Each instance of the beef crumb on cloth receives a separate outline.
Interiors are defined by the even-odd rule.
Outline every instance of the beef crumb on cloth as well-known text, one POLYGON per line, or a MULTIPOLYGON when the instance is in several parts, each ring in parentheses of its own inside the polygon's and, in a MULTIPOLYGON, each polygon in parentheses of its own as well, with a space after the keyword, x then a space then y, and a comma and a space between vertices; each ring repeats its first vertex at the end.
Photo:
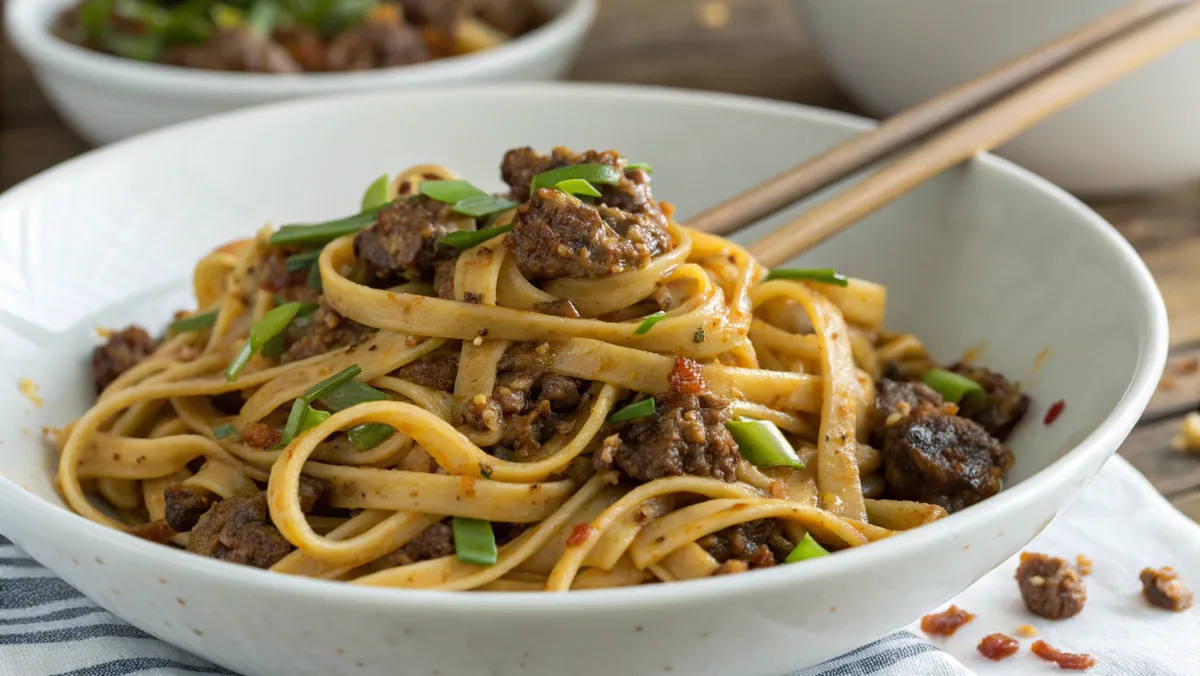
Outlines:
POLYGON ((1074 616, 1082 610, 1087 599, 1086 588, 1079 571, 1065 560, 1038 553, 1022 552, 1016 577, 1025 605, 1031 612, 1048 619, 1064 619, 1074 616))

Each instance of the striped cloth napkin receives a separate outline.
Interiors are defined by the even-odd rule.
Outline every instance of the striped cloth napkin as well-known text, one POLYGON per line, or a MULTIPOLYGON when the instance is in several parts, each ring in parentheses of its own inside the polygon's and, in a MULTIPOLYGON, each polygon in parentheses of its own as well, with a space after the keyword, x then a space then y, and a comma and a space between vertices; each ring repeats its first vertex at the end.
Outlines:
MULTIPOLYGON (((1023 609, 1013 576, 1017 557, 1005 563, 952 601, 978 616, 948 639, 927 640, 915 625, 813 668, 804 669, 786 676, 953 676, 1061 673, 1056 667, 1029 653, 1030 639, 1021 639, 1021 652, 1001 662, 988 662, 974 649, 983 635, 998 632, 1016 637, 1016 627, 1030 623, 1040 630, 1039 637, 1061 650, 1090 653, 1098 665, 1086 673, 1095 676, 1180 676, 1200 674, 1200 607, 1178 614, 1149 607, 1140 597, 1138 573, 1143 567, 1171 565, 1200 593, 1200 527, 1172 508, 1127 462, 1116 456, 1105 467, 1082 497, 1031 543, 1028 549, 1072 559, 1082 552, 1094 561, 1094 572, 1086 579, 1089 599, 1083 613, 1067 621, 1053 622, 1036 618, 1023 609)), ((230 675, 234 674, 155 639, 100 608, 21 551, 17 546, 0 536, 0 676, 230 675)))

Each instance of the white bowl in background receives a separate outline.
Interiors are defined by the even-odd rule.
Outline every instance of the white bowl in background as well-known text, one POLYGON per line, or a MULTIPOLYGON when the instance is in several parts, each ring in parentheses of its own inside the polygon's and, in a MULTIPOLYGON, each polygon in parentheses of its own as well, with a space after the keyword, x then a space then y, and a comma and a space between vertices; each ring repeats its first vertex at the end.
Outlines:
MULTIPOLYGON (((948 360, 987 339, 981 362, 1021 379, 1034 405, 1011 441, 1017 458, 1006 490, 982 503, 917 530, 823 559, 706 580, 564 594, 441 592, 370 588, 269 573, 162 547, 87 521, 67 510, 54 490, 54 453, 39 431, 64 425, 92 404, 89 358, 97 326, 162 326, 175 308, 191 307, 189 279, 196 261, 216 244, 249 235, 263 222, 311 221, 356 210, 363 186, 382 173, 419 163, 441 162, 486 188, 499 188, 498 165, 505 150, 513 146, 614 148, 654 166, 654 195, 677 204, 682 219, 870 126, 859 118, 799 106, 728 96, 625 87, 527 84, 368 94, 290 102, 178 126, 89 153, 25 182, 0 197, 0 476, 0 531, 101 605, 153 635, 237 671, 258 676, 314 676, 420 674, 467 676, 637 676, 670 672, 692 676, 776 676, 853 649, 908 623, 957 594, 1023 546, 1082 490, 1135 424, 1162 372, 1168 342, 1165 309, 1151 276, 1132 248, 1101 218, 1061 190, 1004 161, 986 155, 931 181, 801 257, 808 268, 830 266, 889 285, 889 326, 918 333, 937 357, 948 360), (41 386, 41 407, 22 397, 16 384, 23 377, 41 386), (1063 398, 1068 408, 1052 427, 1041 423, 1048 406, 1063 398), (407 129, 474 129, 470 139, 407 129), (1043 349, 1052 355, 1030 372, 1043 349)), ((738 237, 743 241, 795 214, 794 208, 738 237)))
POLYGON ((6 0, 4 21, 11 42, 32 67, 35 79, 69 126, 90 142, 104 144, 175 123, 245 107, 299 97, 409 87, 471 83, 554 80, 563 76, 573 61, 596 14, 597 0, 538 0, 554 17, 542 27, 491 50, 402 67, 345 73, 269 74, 210 71, 150 64, 90 51, 51 35, 50 26, 61 11, 79 0, 6 0))
MULTIPOLYGON (((875 115, 886 116, 912 106, 1057 37, 1124 4, 1126 0, 1059 1, 1023 0, 952 2, 945 0, 792 0, 818 52, 844 90, 875 115)), ((1091 195, 1136 192, 1167 188, 1200 178, 1200 83, 1200 43, 1191 43, 1045 120, 1001 148, 996 152, 1072 191, 1091 195)))

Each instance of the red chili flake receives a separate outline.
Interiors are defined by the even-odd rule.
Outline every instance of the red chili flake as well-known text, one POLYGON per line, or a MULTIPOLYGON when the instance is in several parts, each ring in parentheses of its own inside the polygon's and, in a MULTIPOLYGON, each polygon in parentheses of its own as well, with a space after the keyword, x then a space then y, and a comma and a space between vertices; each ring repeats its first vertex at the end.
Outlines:
POLYGON ((1095 666, 1095 659, 1089 655, 1063 652, 1050 646, 1042 640, 1036 640, 1031 647, 1031 651, 1041 659, 1054 662, 1062 669, 1075 670, 1085 670, 1095 666))
POLYGON ((578 523, 573 528, 566 544, 569 546, 579 546, 586 542, 590 536, 592 529, 587 523, 578 523))
POLYGON ((921 630, 930 635, 948 636, 952 635, 964 624, 976 617, 952 604, 948 609, 942 612, 924 616, 921 621, 921 630))
POLYGON ((697 394, 705 389, 705 383, 702 373, 702 368, 696 361, 683 357, 676 357, 669 381, 671 391, 675 393, 688 394, 697 394))
POLYGON ((1000 633, 995 633, 984 637, 978 645, 977 650, 986 658, 993 661, 999 661, 1008 657, 1016 653, 1019 649, 1019 642, 1015 639, 1000 633))
POLYGON ((1062 400, 1058 400, 1050 406, 1045 415, 1044 420, 1044 425, 1050 425, 1055 422, 1062 413, 1065 408, 1065 402, 1062 400))

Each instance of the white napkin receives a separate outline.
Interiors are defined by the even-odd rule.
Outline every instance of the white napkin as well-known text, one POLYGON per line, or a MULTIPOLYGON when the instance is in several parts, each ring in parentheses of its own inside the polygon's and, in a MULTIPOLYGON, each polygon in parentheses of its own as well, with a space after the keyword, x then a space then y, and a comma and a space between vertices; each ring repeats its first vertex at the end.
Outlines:
MULTIPOLYGON (((1074 618, 1058 622, 1038 618, 1025 610, 1014 578, 1017 556, 1006 562, 951 602, 977 616, 950 638, 927 640, 917 624, 819 666, 801 670, 787 676, 951 676, 1067 673, 1033 655, 1029 647, 1035 639, 1019 637, 1016 628, 1027 623, 1038 628, 1039 638, 1062 650, 1095 656, 1098 665, 1085 673, 1095 676, 1180 676, 1200 674, 1200 607, 1179 614, 1151 607, 1141 598, 1138 574, 1143 567, 1173 566, 1194 591, 1200 592, 1200 527, 1172 508, 1129 463, 1118 457, 1108 462, 1080 499, 1062 513, 1027 549, 1073 560, 1082 553, 1094 562, 1092 574, 1086 578, 1088 599, 1084 610, 1074 618), (989 662, 975 650, 981 637, 998 631, 1021 641, 1020 652, 998 663, 989 662)), ((145 635, 99 608, 0 536, 0 676, 87 676, 231 674, 145 635)))

